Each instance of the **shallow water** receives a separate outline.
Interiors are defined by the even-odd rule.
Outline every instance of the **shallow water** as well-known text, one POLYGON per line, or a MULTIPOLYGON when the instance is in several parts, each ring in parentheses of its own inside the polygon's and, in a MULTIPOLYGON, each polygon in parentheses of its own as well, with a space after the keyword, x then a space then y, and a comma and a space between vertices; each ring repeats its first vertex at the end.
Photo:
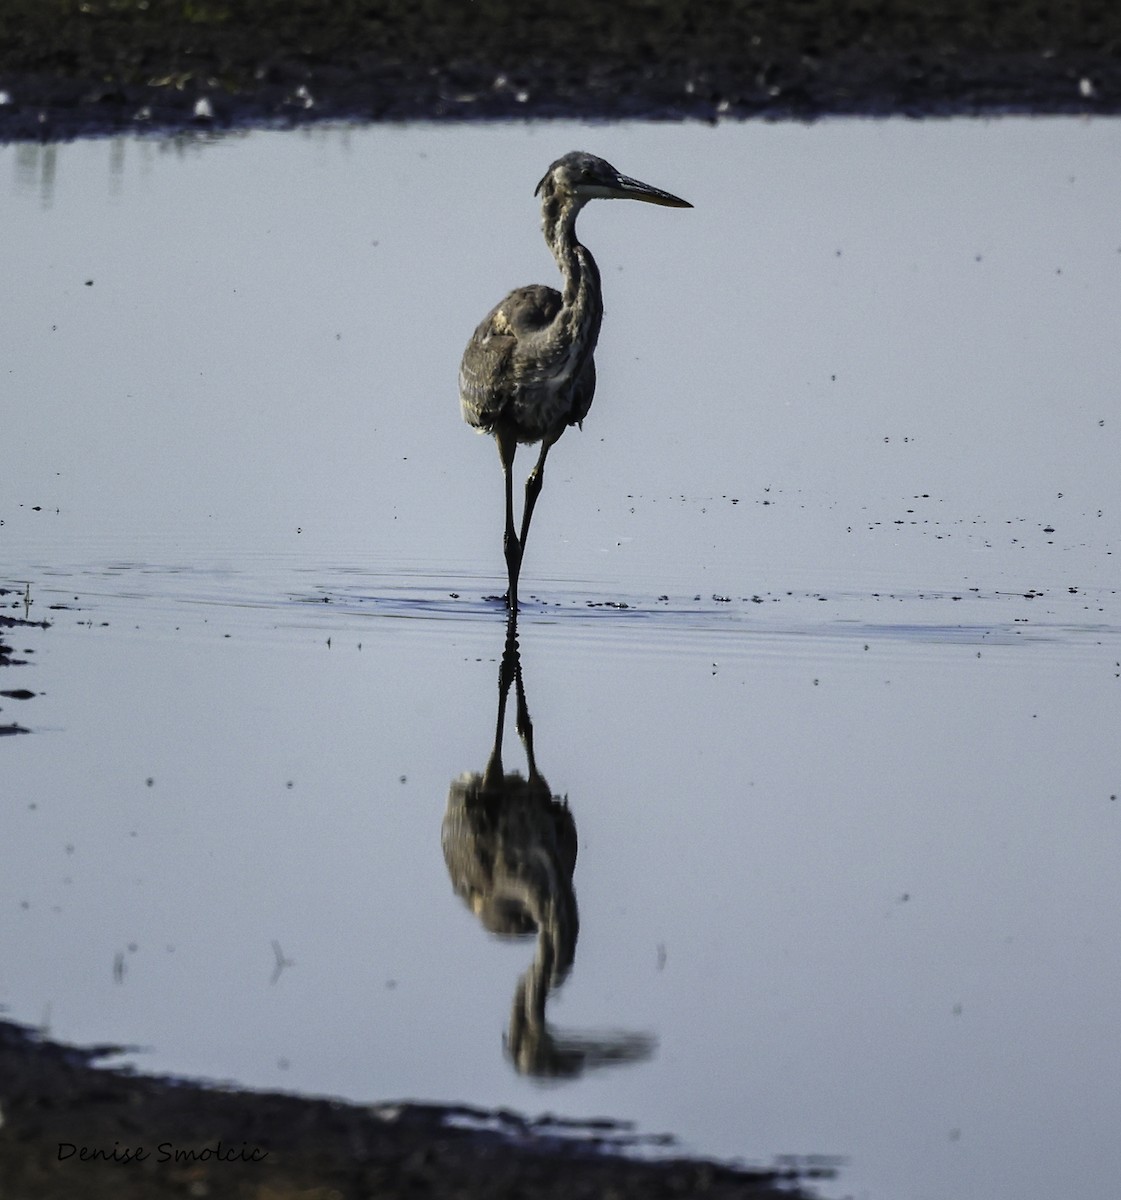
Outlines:
MULTIPOLYGON (((1114 1195, 1118 1173, 1121 851, 1121 619, 1117 567, 1121 126, 1111 122, 1010 121, 786 126, 334 130, 185 142, 121 141, 0 150, 7 239, 5 469, 0 484, 5 612, 53 622, 4 634, 28 665, 5 669, 0 718, 35 732, 0 740, 8 834, 0 854, 0 1003, 65 1040, 139 1044, 142 1067, 367 1100, 410 1097, 634 1119, 645 1132, 672 1131, 693 1151, 768 1163, 781 1155, 845 1160, 823 1193, 895 1200, 1114 1195), (494 449, 459 424, 454 389, 458 353, 477 320, 510 285, 552 278, 531 191, 548 160, 577 144, 695 202, 695 212, 592 205, 580 225, 602 268, 607 302, 596 407, 554 450, 523 573, 521 660, 538 768, 576 824, 579 937, 569 978, 547 1001, 553 1042, 586 1055, 578 1078, 549 1082, 518 1074, 502 1047, 534 943, 491 936, 453 892, 440 832, 454 781, 485 768, 493 739, 503 643, 500 474, 494 449)), ((511 703, 505 769, 525 771, 511 703)))

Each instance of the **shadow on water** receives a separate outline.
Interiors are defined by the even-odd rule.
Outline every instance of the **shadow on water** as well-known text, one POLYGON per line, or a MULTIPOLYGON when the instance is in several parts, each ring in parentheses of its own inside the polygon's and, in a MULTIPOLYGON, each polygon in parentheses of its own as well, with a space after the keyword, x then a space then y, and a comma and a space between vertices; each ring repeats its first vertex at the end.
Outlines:
POLYGON ((572 1079, 599 1067, 651 1059, 658 1043, 651 1034, 623 1032, 560 1032, 545 1020, 549 995, 563 983, 573 965, 579 931, 579 917, 573 882, 578 844, 576 825, 566 796, 554 795, 538 768, 520 661, 516 613, 508 618, 505 646, 499 670, 496 726, 493 746, 483 772, 466 772, 451 782, 442 829, 443 853, 455 889, 489 932, 502 937, 536 937, 536 955, 515 989, 505 1047, 518 1073, 541 1078, 572 1079), (517 729, 526 754, 528 776, 504 770, 502 750, 510 686, 515 688, 517 729))

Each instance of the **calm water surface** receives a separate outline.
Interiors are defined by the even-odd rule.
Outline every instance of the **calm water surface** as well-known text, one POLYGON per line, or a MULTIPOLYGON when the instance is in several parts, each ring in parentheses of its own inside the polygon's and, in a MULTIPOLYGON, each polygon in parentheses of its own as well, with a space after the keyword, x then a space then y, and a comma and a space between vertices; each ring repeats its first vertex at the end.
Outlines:
MULTIPOLYGON (((0 150, 5 229, 5 465, 0 477, 0 581, 6 613, 52 624, 4 631, 22 665, 2 668, 0 719, 34 732, 0 739, 0 1003, 63 1040, 136 1044, 141 1067, 364 1100, 414 1097, 635 1120, 644 1132, 673 1131, 692 1151, 767 1163, 784 1154, 844 1160, 823 1194, 883 1200, 1088 1200, 1117 1194, 1121 1121, 1121 871, 1121 604, 1118 597, 1121 124, 1100 121, 1011 121, 687 128, 542 126, 265 133, 207 141, 118 141, 0 150), (492 446, 459 424, 454 375, 470 329, 511 285, 554 279, 531 190, 550 159, 578 145, 694 202, 694 212, 595 204, 580 219, 603 273, 607 306, 596 407, 554 450, 523 573, 520 665, 545 797, 566 798, 579 849, 569 891, 580 923, 570 975, 519 1035, 517 994, 536 943, 493 935, 456 894, 440 840, 448 801, 492 753, 503 647, 500 468, 492 446)), ((525 774, 511 698, 503 760, 525 774)))

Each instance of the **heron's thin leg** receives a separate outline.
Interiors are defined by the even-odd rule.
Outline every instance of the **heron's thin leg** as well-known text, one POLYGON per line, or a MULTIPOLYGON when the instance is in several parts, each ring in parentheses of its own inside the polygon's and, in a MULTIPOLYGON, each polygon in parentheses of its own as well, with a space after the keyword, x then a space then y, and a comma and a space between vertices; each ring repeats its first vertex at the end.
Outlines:
POLYGON ((517 677, 519 692, 519 714, 525 701, 521 694, 519 649, 517 638, 516 612, 511 612, 507 627, 506 642, 498 676, 498 704, 494 744, 483 776, 483 790, 490 792, 501 790, 503 775, 502 748, 507 699, 511 685, 517 677))
POLYGON ((560 430, 546 435, 542 442, 541 451, 536 464, 527 479, 525 487, 525 502, 522 521, 520 541, 523 551, 529 528, 533 511, 543 484, 545 460, 550 449, 560 437, 564 427, 562 426, 560 430))
POLYGON ((517 612, 517 586, 522 556, 522 544, 515 531, 513 511, 512 482, 512 466, 516 449, 516 439, 512 433, 502 431, 495 436, 503 468, 505 495, 505 517, 504 550, 508 571, 508 582, 507 605, 511 612, 517 612))
POLYGON ((539 777, 535 759, 533 740, 533 727, 527 705, 519 655, 517 660, 514 677, 517 707, 517 730, 525 748, 530 779, 535 782, 539 777))

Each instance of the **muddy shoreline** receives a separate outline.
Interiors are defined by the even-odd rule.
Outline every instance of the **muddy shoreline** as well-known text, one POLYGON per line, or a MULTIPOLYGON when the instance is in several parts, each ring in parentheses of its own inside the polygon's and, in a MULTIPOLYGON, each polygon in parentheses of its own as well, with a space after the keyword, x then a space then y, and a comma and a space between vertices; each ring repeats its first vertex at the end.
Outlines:
POLYGON ((233 1090, 96 1066, 118 1048, 75 1049, 46 1040, 24 1027, 0 1020, 0 1193, 15 1200, 101 1200, 161 1200, 185 1196, 260 1197, 455 1197, 466 1200, 643 1196, 655 1200, 701 1196, 717 1200, 799 1200, 796 1171, 755 1172, 681 1157, 645 1162, 624 1152, 643 1144, 626 1128, 606 1121, 576 1128, 560 1123, 532 1123, 513 1114, 413 1103, 360 1106, 327 1099, 233 1090))
POLYGON ((963 0, 806 0, 802 3, 684 5, 677 0, 650 0, 610 6, 576 0, 557 13, 503 0, 444 6, 351 0, 327 7, 302 0, 256 0, 249 16, 233 3, 163 0, 8 0, 0 14, 0 140, 59 140, 119 132, 300 125, 323 121, 487 120, 528 118, 704 120, 751 117, 809 119, 838 114, 882 116, 1022 113, 1117 113, 1121 107, 1121 7, 1098 0, 1075 6, 1015 0, 985 7, 963 0))

